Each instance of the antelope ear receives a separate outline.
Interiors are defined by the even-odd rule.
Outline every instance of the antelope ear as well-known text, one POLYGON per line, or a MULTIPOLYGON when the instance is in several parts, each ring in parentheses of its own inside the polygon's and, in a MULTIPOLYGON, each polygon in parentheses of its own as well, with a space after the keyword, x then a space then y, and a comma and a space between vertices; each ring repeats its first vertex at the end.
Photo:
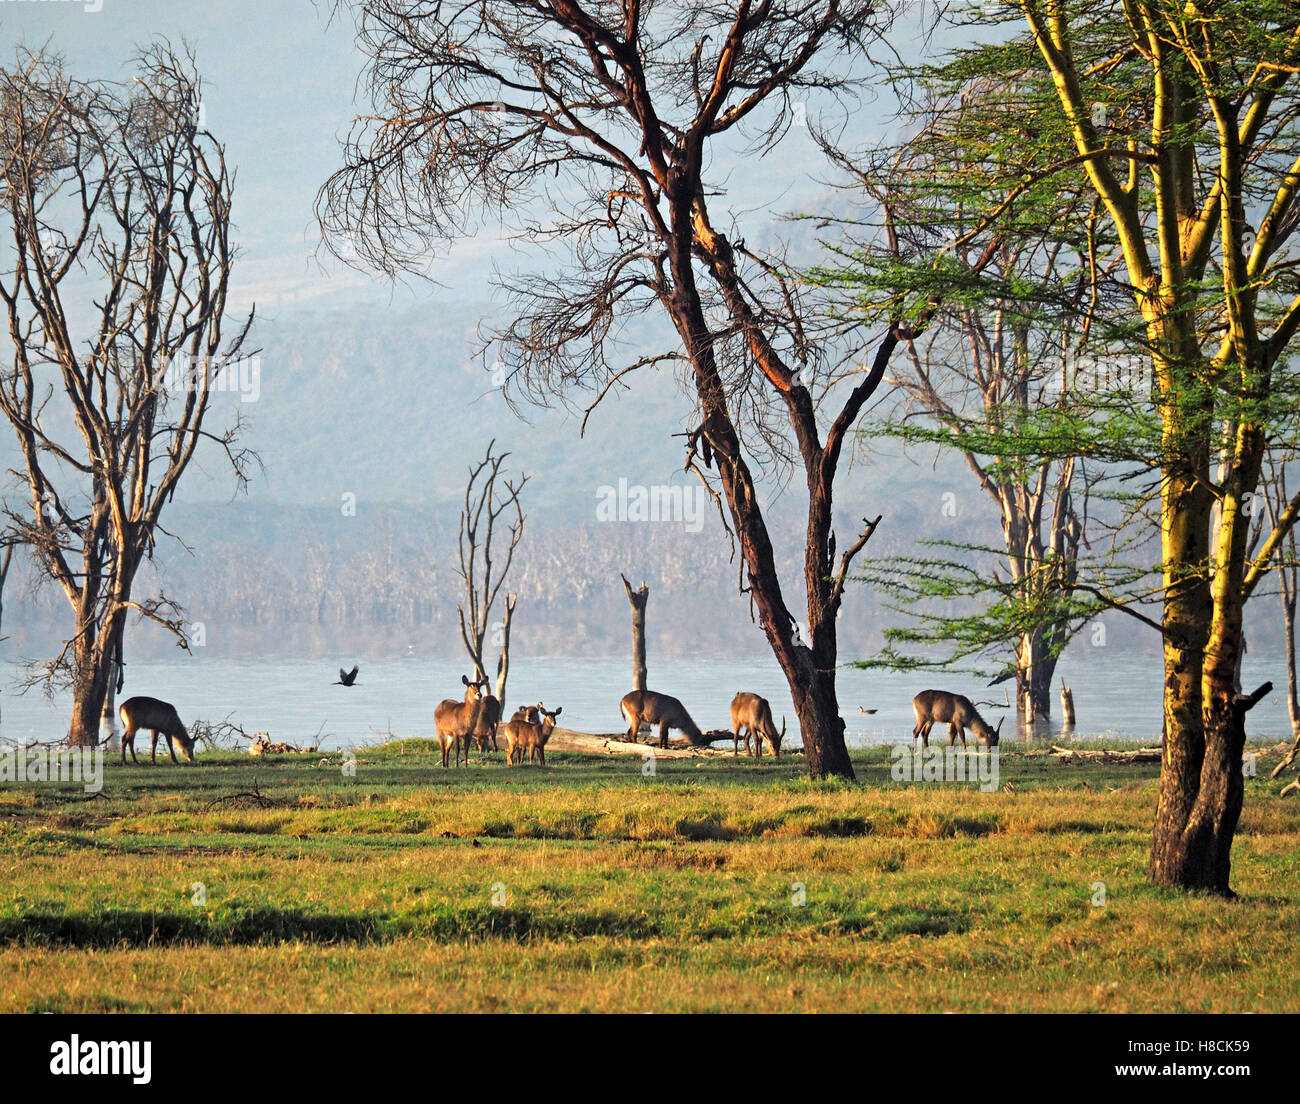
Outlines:
POLYGON ((462 675, 462 683, 467 686, 469 685, 469 681, 467 676, 462 675))
POLYGON ((562 712, 562 707, 557 707, 553 715, 557 718, 562 712))

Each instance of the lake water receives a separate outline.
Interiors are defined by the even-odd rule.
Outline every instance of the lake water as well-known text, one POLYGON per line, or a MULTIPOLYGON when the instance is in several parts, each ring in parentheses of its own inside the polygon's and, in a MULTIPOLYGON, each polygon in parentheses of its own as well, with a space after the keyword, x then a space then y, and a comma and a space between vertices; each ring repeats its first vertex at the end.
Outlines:
MULTIPOLYGON (((124 695, 145 694, 175 702, 184 720, 233 721, 250 733, 268 731, 273 739, 303 745, 319 741, 322 748, 355 747, 397 736, 432 737, 434 706, 445 697, 459 697, 464 661, 410 657, 355 661, 362 667, 356 687, 333 686, 337 667, 317 659, 207 659, 199 649, 193 658, 130 664, 124 695)), ((1117 655, 1090 648, 1064 657, 1057 673, 1073 686, 1079 723, 1074 735, 1150 743, 1159 741, 1161 669, 1158 656, 1117 655)), ((617 704, 631 684, 628 658, 517 658, 512 664, 505 711, 540 700, 563 707, 562 724, 578 730, 608 734, 624 727, 617 704)), ((844 667, 838 677, 839 697, 852 745, 910 741, 913 693, 937 685, 982 700, 1006 701, 1005 684, 989 690, 969 676, 871 671, 844 667), (878 709, 874 717, 859 714, 859 706, 878 709)), ((751 659, 664 660, 650 663, 650 687, 679 696, 702 729, 729 727, 729 703, 736 690, 748 689, 768 697, 778 722, 785 713, 794 732, 794 714, 787 686, 773 658, 760 655, 751 659)), ((17 666, 0 663, 0 738, 6 741, 53 740, 65 736, 70 708, 66 697, 48 701, 36 691, 16 697, 17 666)), ((1249 715, 1249 735, 1290 740, 1285 698, 1285 668, 1281 658, 1251 656, 1243 676, 1248 689, 1270 678, 1276 689, 1249 715)), ((980 707, 992 724, 1006 712, 1003 738, 1014 735, 1014 713, 1002 707, 980 707)), ((1036 734, 1051 737, 1054 727, 1036 734)))

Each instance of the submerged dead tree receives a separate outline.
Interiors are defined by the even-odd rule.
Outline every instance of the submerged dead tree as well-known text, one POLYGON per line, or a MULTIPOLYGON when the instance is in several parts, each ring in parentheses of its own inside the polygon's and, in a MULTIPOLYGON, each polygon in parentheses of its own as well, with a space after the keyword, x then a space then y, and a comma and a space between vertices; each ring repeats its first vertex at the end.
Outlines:
POLYGON ((647 658, 645 629, 646 621, 646 610, 649 592, 645 581, 634 591, 626 576, 620 575, 632 610, 633 676, 633 690, 642 691, 647 690, 647 658))
POLYGON ((470 231, 474 216, 517 212, 515 242, 545 246, 544 268, 508 281, 515 319, 495 334, 508 367, 508 392, 544 403, 583 392, 588 412, 637 373, 680 362, 695 411, 684 460, 724 505, 743 561, 743 587, 790 686, 811 775, 853 777, 836 693, 837 621, 851 564, 871 536, 871 525, 841 541, 834 528, 833 497, 842 449, 907 327, 895 319, 866 358, 827 341, 780 251, 761 251, 726 198, 714 144, 744 145, 748 165, 779 140, 815 89, 827 107, 852 99, 869 68, 863 59, 888 30, 889 8, 876 0, 825 0, 789 6, 743 0, 679 3, 476 0, 452 7, 405 0, 365 0, 355 6, 372 107, 345 143, 345 166, 323 187, 318 208, 327 233, 355 241, 364 261, 391 275, 424 269, 435 247, 470 231), (808 511, 798 587, 780 577, 762 500, 761 474, 792 467, 806 486, 808 511), (676 340, 630 363, 620 360, 626 324, 652 311, 672 324, 676 340))

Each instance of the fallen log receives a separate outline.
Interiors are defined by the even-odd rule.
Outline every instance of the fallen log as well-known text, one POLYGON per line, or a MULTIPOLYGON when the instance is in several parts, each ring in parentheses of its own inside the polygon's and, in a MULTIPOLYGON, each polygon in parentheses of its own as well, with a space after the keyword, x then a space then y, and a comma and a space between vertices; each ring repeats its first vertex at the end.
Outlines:
POLYGON ((260 756, 286 754, 313 754, 319 751, 318 745, 302 747, 284 742, 271 742, 268 733, 260 733, 255 736, 248 749, 249 756, 260 756))
POLYGON ((688 741, 678 738, 670 739, 669 748, 660 748, 656 739, 652 744, 629 741, 624 733, 594 734, 556 727, 547 744, 547 750, 591 754, 628 755, 643 757, 652 752, 656 758, 680 759, 723 754, 722 750, 709 747, 693 747, 688 741))
MULTIPOLYGON (((556 726, 547 745, 547 750, 593 754, 617 754, 644 757, 652 751, 656 758, 673 759, 732 756, 732 748, 716 748, 710 745, 723 740, 733 740, 733 732, 728 729, 709 730, 702 733, 703 743, 694 743, 687 738, 671 737, 667 748, 659 748, 657 735, 649 742, 635 742, 627 740, 625 732, 594 735, 556 726)), ((802 753, 802 747, 795 745, 788 753, 802 753)))
POLYGON ((1095 761, 1118 764, 1127 763, 1159 763, 1163 752, 1160 747, 1135 749, 1130 751, 1111 749, 1071 749, 1052 744, 1051 754, 1065 761, 1095 761))

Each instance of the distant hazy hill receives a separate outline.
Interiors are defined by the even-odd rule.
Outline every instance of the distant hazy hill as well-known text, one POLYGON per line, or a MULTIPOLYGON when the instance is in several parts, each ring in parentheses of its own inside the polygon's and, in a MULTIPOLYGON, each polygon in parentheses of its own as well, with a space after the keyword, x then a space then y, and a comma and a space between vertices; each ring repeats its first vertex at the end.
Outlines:
MULTIPOLYGON (((674 654, 747 653, 766 647, 739 587, 728 540, 711 511, 696 530, 677 522, 600 521, 597 495, 610 486, 695 486, 682 471, 682 439, 691 409, 668 374, 635 382, 633 391, 607 399, 580 438, 577 418, 557 410, 538 410, 529 424, 510 413, 472 349, 481 308, 451 302, 405 318, 370 312, 311 314, 263 320, 257 400, 239 404, 249 421, 246 438, 267 466, 246 497, 231 498, 232 481, 215 455, 205 456, 164 518, 192 551, 161 542, 156 585, 184 604, 192 621, 204 623, 208 647, 253 652, 351 650, 452 652, 456 648, 456 527, 467 469, 493 437, 530 476, 525 495, 529 522, 511 586, 522 595, 515 640, 523 652, 596 655, 626 649, 627 611, 618 573, 652 584, 650 628, 655 647, 674 654)), ((843 470, 836 503, 841 548, 866 516, 885 515, 864 557, 908 554, 926 537, 995 543, 999 527, 961 461, 949 456, 905 458, 895 448, 878 455, 859 452, 843 470), (944 514, 944 495, 954 494, 955 516, 944 514)), ((26 598, 20 572, 6 604, 7 655, 36 654, 67 622, 63 597, 46 590, 34 604, 26 598)), ((805 497, 797 475, 786 487, 767 486, 769 524, 798 615, 805 497)), ((873 651, 890 617, 876 596, 856 588, 847 601, 841 628, 846 657, 873 651)), ((171 647, 163 635, 145 626, 131 631, 137 651, 171 647)), ((222 396, 223 417, 238 400, 222 396)))

